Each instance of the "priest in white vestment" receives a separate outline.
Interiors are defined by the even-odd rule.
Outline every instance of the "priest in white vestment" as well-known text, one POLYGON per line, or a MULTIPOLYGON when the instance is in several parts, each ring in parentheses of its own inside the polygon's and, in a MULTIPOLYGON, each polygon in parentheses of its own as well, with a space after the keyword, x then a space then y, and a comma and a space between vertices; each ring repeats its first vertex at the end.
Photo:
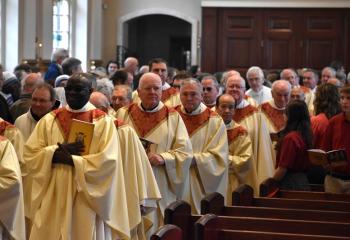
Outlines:
POLYGON ((17 155, 18 161, 19 161, 21 165, 23 161, 23 155, 24 141, 23 136, 20 130, 14 125, 4 120, 0 117, 0 136, 3 136, 9 140, 13 146, 17 155))
POLYGON ((192 213, 200 214, 200 203, 203 198, 210 193, 217 192, 223 195, 226 200, 228 173, 228 146, 226 134, 226 129, 222 119, 217 113, 211 110, 202 103, 202 84, 196 79, 190 78, 182 81, 180 85, 180 96, 182 105, 175 107, 183 119, 190 137, 193 149, 193 158, 190 170, 190 191, 183 197, 191 203, 192 213))
POLYGON ((284 129, 286 123, 287 117, 286 119, 285 111, 286 107, 289 102, 291 94, 291 85, 288 81, 284 80, 278 80, 272 83, 272 93, 273 99, 260 105, 259 108, 261 115, 261 117, 266 124, 268 128, 271 137, 272 143, 272 147, 271 151, 273 159, 274 165, 276 162, 276 155, 275 146, 277 142, 277 138, 276 134, 284 129))
POLYGON ((232 205, 232 193, 239 185, 244 184, 249 184, 250 174, 254 173, 250 170, 253 168, 253 161, 252 157, 253 153, 251 140, 246 129, 232 120, 234 114, 235 108, 235 101, 231 95, 227 94, 224 94, 218 97, 216 105, 216 109, 217 113, 221 116, 226 126, 226 129, 229 147, 229 154, 228 158, 229 164, 228 170, 229 174, 229 178, 227 192, 227 201, 228 205, 232 205))
MULTIPOLYGON (((130 234, 132 240, 139 240, 146 239, 145 231, 153 224, 145 217, 143 222, 142 220, 142 216, 151 211, 156 210, 157 204, 161 197, 153 172, 146 153, 142 144, 133 128, 121 120, 115 119, 114 121, 117 131, 119 137, 121 156, 123 163, 123 168, 127 202, 127 207, 129 220, 130 234)), ((90 97, 90 102, 97 108, 108 114, 110 112, 108 107, 103 103, 108 103, 107 97, 103 94, 99 92, 93 92, 90 97)), ((120 87, 124 85, 116 85, 120 87)))
POLYGON ((0 240, 25 240, 25 223, 23 199, 22 180, 20 167, 15 150, 9 140, 2 136, 0 136, 0 240))
POLYGON ((37 240, 44 239, 129 239, 130 233, 122 163, 120 153, 119 138, 112 118, 96 108, 88 102, 92 89, 92 84, 85 74, 74 74, 69 79, 65 90, 68 106, 60 108, 44 116, 39 122, 25 145, 23 183, 25 203, 25 213, 31 224, 29 239, 37 240), (89 149, 84 149, 87 145, 80 141, 72 143, 67 142, 73 118, 82 121, 92 123, 94 126, 89 149), (88 150, 88 154, 83 154, 84 150, 88 150))
POLYGON ((132 104, 119 109, 116 115, 117 119, 120 119, 129 124, 136 132, 139 138, 142 138, 144 142, 149 161, 151 163, 153 170, 162 198, 157 204, 157 211, 150 212, 147 216, 153 223, 152 229, 147 233, 153 233, 163 224, 164 218, 164 211, 167 206, 174 201, 182 198, 184 192, 189 191, 188 186, 188 181, 189 169, 193 156, 191 143, 187 133, 185 125, 179 114, 175 110, 164 105, 160 100, 162 92, 162 82, 159 76, 153 73, 146 73, 141 77, 138 90, 141 102, 132 104))
POLYGON ((245 86, 245 82, 243 78, 237 75, 229 78, 226 84, 226 93, 230 94, 235 100, 236 104, 236 108, 233 120, 244 127, 248 132, 252 141, 254 165, 251 171, 255 171, 255 177, 253 173, 249 179, 249 183, 254 189, 255 194, 258 195, 259 191, 259 184, 267 178, 272 177, 274 173, 274 168, 271 151, 271 139, 265 122, 262 120, 257 108, 248 103, 248 101, 244 99, 245 86))
POLYGON ((31 100, 31 104, 30 108, 28 112, 18 117, 15 122, 15 126, 20 130, 23 136, 25 143, 34 129, 38 121, 46 114, 51 111, 54 106, 56 99, 55 91, 52 86, 46 83, 42 84, 38 85, 35 89, 32 94, 31 100))

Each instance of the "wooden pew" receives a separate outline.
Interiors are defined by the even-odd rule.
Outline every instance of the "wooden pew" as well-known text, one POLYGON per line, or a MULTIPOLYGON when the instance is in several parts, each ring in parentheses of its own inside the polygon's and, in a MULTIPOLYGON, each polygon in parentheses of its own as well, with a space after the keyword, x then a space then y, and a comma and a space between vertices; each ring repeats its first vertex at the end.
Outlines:
MULTIPOLYGON (((266 218, 217 216, 220 229, 223 229, 241 231, 275 232, 281 233, 294 234, 321 235, 337 236, 346 237, 350 237, 350 223, 311 221, 293 220, 266 218)), ((181 228, 183 232, 184 239, 194 239, 194 234, 193 236, 195 222, 204 215, 191 215, 191 209, 189 204, 183 201, 176 201, 170 205, 165 211, 165 224, 173 224, 181 228)))
POLYGON ((278 182, 276 182, 273 178, 269 178, 267 179, 261 183, 260 188, 260 196, 263 197, 275 197, 279 198, 300 199, 318 200, 335 201, 341 201, 350 202, 350 194, 340 194, 320 192, 310 191, 299 191, 283 190, 279 189, 278 182))
POLYGON ((226 216, 247 217, 269 218, 286 219, 303 220, 320 221, 343 222, 350 223, 350 212, 336 211, 323 211, 319 210, 297 209, 280 208, 272 207, 239 206, 224 206, 224 198, 221 194, 217 193, 213 193, 202 199, 201 204, 201 213, 202 215, 210 213, 218 215, 226 216))
POLYGON ((206 214, 199 219, 195 224, 195 240, 232 240, 236 239, 243 240, 257 240, 255 239, 264 240, 281 240, 279 239, 288 240, 333 240, 350 239, 349 237, 328 236, 316 235, 312 235, 289 233, 267 232, 257 231, 251 231, 231 230, 222 228, 222 223, 219 217, 213 214, 206 214))
POLYGON ((232 206, 245 206, 268 207, 282 208, 299 209, 319 210, 330 211, 337 211, 350 212, 350 202, 338 201, 315 200, 301 199, 272 198, 260 197, 253 197, 253 190, 250 186, 246 185, 242 185, 236 189, 232 194, 232 206))
POLYGON ((150 239, 151 240, 182 240, 182 230, 178 227, 174 225, 168 224, 166 224, 158 229, 158 231, 153 234, 152 235, 150 239))

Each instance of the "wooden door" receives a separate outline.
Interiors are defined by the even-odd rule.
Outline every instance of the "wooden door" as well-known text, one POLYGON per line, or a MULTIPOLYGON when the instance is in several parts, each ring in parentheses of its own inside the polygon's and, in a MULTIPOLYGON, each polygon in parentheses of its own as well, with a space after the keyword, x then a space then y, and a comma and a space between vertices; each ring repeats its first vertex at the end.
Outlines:
POLYGON ((329 65, 332 60, 344 59, 344 53, 342 49, 344 50, 343 42, 345 37, 344 26, 342 19, 342 10, 315 10, 304 10, 302 18, 302 38, 300 43, 303 48, 302 59, 302 67, 311 67, 317 69, 321 69, 324 67, 329 65))
POLYGON ((300 55, 299 47, 297 43, 300 37, 300 33, 298 31, 298 15, 297 13, 287 9, 276 9, 272 10, 268 10, 264 11, 263 15, 264 15, 263 38, 262 44, 263 46, 263 61, 260 66, 266 69, 280 69, 288 67, 294 67, 297 63, 297 57, 299 53, 300 55))
POLYGON ((223 9, 220 15, 220 20, 218 30, 219 37, 218 46, 218 68, 223 70, 234 69, 243 73, 251 66, 258 65, 261 61, 261 29, 262 17, 261 10, 239 9, 223 9))

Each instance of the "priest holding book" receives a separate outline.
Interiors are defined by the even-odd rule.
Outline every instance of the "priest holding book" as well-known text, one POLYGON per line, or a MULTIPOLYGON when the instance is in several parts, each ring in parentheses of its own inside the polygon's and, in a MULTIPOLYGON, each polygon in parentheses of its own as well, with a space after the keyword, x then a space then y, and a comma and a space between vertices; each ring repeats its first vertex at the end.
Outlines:
POLYGON ((74 74, 69 79, 65 88, 65 92, 68 105, 51 112, 42 118, 39 122, 25 145, 24 156, 23 179, 25 202, 25 214, 31 225, 28 239, 128 239, 130 234, 129 224, 126 200, 122 161, 120 161, 120 148, 118 135, 112 118, 111 118, 88 102, 92 89, 92 83, 86 74, 74 74), (91 123, 94 125, 91 141, 89 149, 84 149, 89 145, 81 142, 67 143, 70 133, 73 119, 91 123))

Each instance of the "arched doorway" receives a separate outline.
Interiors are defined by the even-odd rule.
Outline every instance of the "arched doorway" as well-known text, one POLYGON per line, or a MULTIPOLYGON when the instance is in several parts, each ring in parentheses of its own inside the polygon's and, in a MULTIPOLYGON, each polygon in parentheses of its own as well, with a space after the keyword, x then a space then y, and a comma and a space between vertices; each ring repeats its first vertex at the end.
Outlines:
POLYGON ((126 44, 126 56, 136 56, 139 60, 140 64, 146 64, 152 58, 157 57, 161 57, 167 60, 170 66, 180 69, 186 69, 186 53, 188 54, 191 50, 191 24, 181 19, 172 16, 160 14, 153 14, 142 16, 131 19, 124 24, 125 28, 124 31, 126 44))
POLYGON ((123 16, 118 19, 117 45, 122 49, 126 50, 126 55, 134 55, 140 58, 140 64, 147 64, 149 59, 155 57, 163 57, 169 62, 169 66, 173 66, 181 69, 185 68, 184 63, 185 55, 183 55, 183 51, 189 50, 187 57, 192 65, 198 64, 199 60, 199 49, 198 42, 200 38, 199 33, 199 21, 180 12, 164 8, 150 8, 129 13, 123 16), (153 51, 153 55, 144 52, 153 51), (149 48, 143 47, 138 46, 146 46, 149 48))

